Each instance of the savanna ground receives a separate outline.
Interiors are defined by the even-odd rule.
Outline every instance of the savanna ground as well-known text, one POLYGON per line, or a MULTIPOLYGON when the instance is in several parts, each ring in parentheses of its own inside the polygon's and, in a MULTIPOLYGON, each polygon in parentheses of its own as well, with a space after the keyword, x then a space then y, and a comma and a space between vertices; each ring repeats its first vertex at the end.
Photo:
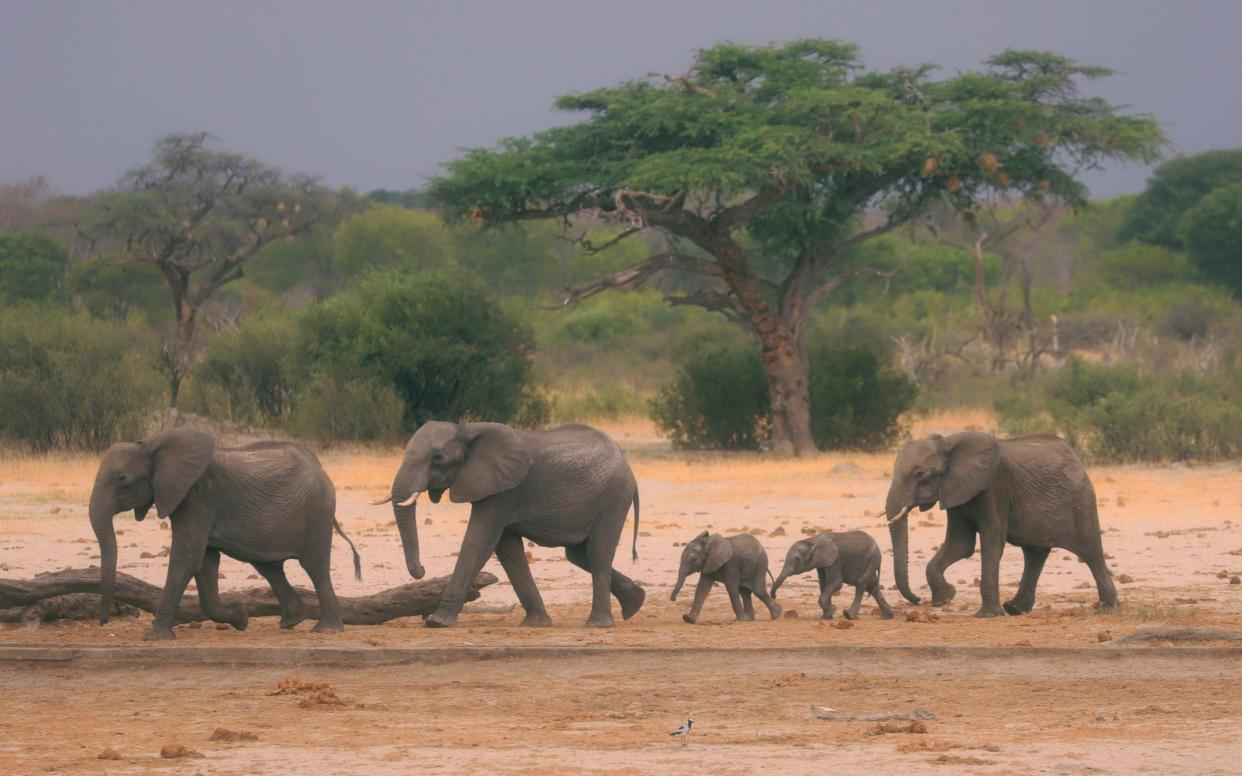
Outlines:
MULTIPOLYGON (((379 653, 383 647, 540 647, 533 654, 417 661, 401 665, 224 665, 192 660, 149 660, 139 665, 1 663, 0 772, 264 774, 270 772, 463 773, 823 772, 994 773, 1233 773, 1242 745, 1242 651, 1176 645, 1119 647, 1100 640, 1154 625, 1242 628, 1242 585, 1229 584, 1242 568, 1242 466, 1093 466, 1107 553, 1125 606, 1119 614, 1098 614, 1089 571, 1068 553, 1053 552, 1043 574, 1036 611, 1025 617, 976 620, 978 555, 949 570, 959 596, 934 619, 907 620, 911 605, 886 588, 898 618, 880 621, 868 599, 852 628, 818 621, 813 574, 786 583, 780 601, 799 616, 735 625, 723 589, 714 590, 698 627, 681 623, 693 586, 675 603, 668 601, 680 547, 702 529, 755 532, 778 568, 788 544, 815 529, 863 529, 890 546, 880 517, 893 455, 825 454, 809 460, 774 461, 746 455, 672 453, 644 421, 602 424, 627 450, 643 493, 639 561, 630 562, 628 526, 617 567, 647 586, 648 601, 638 616, 610 631, 584 630, 590 580, 555 550, 532 547, 533 571, 557 625, 547 630, 518 630, 521 610, 500 611, 516 600, 496 562, 487 567, 502 579, 464 612, 457 630, 428 630, 416 619, 328 634, 278 631, 274 618, 253 619, 246 633, 180 625, 176 642, 144 648, 318 646, 379 653), (936 714, 924 733, 873 734, 874 723, 821 721, 809 712, 812 703, 859 715, 925 708, 936 714), (335 694, 272 695, 282 679, 329 684, 335 694), (692 714, 696 731, 685 747, 666 734, 692 714), (217 727, 256 735, 257 741, 210 741, 217 727), (205 756, 163 759, 160 749, 181 744, 205 756), (107 748, 122 759, 96 759, 107 748)), ((97 460, 94 456, 5 460, 0 477, 0 576, 15 578, 97 562, 97 550, 84 511, 97 460)), ((355 596, 407 581, 390 510, 366 503, 386 494, 400 453, 395 450, 330 451, 321 456, 338 489, 338 516, 363 555, 364 580, 352 579, 348 549, 338 538, 333 562, 338 593, 355 596)), ((0 644, 138 646, 150 615, 110 622, 3 627, 0 644)), ((419 503, 423 561, 432 576, 450 572, 469 508, 419 503)), ((167 559, 157 556, 170 537, 154 518, 141 525, 118 515, 120 570, 162 585, 167 559)), ((943 537, 944 515, 937 510, 911 520, 912 578, 922 593, 922 566, 943 537)), ((986 416, 944 415, 921 421, 914 433, 990 426, 986 416)), ((257 586, 251 568, 225 558, 221 589, 257 586)), ((1017 586, 1022 554, 1010 547, 1002 566, 1003 597, 1017 586)), ((289 563, 294 584, 308 584, 299 566, 289 563)), ((884 587, 892 584, 891 558, 885 550, 884 587)))

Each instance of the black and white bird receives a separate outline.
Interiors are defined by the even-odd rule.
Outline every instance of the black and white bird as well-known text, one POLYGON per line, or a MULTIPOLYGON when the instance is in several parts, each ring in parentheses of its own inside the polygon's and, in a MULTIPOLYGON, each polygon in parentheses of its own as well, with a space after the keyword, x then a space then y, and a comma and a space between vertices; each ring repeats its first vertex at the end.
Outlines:
POLYGON ((689 734, 691 733, 694 723, 694 718, 690 717, 674 731, 668 735, 677 737, 681 737, 683 745, 687 742, 689 734))

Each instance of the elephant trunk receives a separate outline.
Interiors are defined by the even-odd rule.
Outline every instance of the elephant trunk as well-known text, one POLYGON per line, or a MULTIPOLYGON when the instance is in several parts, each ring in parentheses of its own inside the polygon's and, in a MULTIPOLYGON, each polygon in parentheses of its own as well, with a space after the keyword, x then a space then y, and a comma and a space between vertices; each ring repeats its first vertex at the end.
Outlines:
POLYGON ((789 563, 786 563, 781 572, 773 582, 770 592, 771 597, 775 598, 778 590, 790 575, 789 563))
POLYGON ((407 570, 414 579, 422 579, 426 572, 420 561, 420 554, 415 497, 427 487, 426 477, 416 476, 407 463, 399 471, 392 488, 392 507, 402 543, 407 570))
POLYGON ((688 575, 692 571, 687 564, 683 562, 680 567, 675 585, 670 596, 670 600, 675 601, 688 575))
POLYGON ((909 588, 908 569, 908 515, 912 507, 907 505, 894 509, 893 500, 890 495, 890 506, 885 509, 889 520, 888 526, 893 552, 894 574, 898 589, 904 598, 912 604, 919 604, 920 598, 909 588))
POLYGON ((112 610, 116 575, 117 553, 116 537, 113 522, 115 502, 113 495, 108 488, 96 483, 91 496, 89 508, 90 521, 100 549, 100 565, 101 569, 99 621, 101 625, 108 622, 112 610))

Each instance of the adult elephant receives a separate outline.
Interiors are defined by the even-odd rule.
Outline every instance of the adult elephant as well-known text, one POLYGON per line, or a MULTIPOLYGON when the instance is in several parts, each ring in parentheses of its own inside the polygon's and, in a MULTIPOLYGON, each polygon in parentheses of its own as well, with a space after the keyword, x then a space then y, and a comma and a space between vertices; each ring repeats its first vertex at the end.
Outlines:
POLYGON ((639 499, 635 478, 620 448, 602 432, 584 425, 567 425, 544 431, 516 430, 500 423, 480 422, 460 424, 432 421, 421 426, 411 437, 392 485, 391 500, 403 545, 408 572, 417 579, 425 574, 420 562, 415 503, 423 490, 437 503, 447 489, 454 503, 472 503, 471 513, 456 564, 437 611, 425 619, 428 627, 455 626, 468 586, 494 551, 526 612, 523 626, 549 626, 551 622, 530 571, 523 544, 525 538, 543 546, 565 547, 567 560, 592 574, 593 598, 587 626, 612 627, 610 593, 618 599, 625 620, 638 611, 646 597, 643 588, 611 567, 631 503, 634 507, 634 558, 638 531, 639 499))
POLYGON ((360 577, 360 557, 335 520, 335 489, 313 452, 295 443, 262 442, 235 449, 218 448, 212 435, 192 429, 173 429, 135 443, 116 443, 103 455, 90 499, 89 516, 101 550, 101 624, 108 621, 114 591, 117 551, 113 519, 116 513, 132 509, 141 522, 153 504, 160 518, 170 518, 172 538, 166 582, 151 628, 143 635, 146 640, 170 639, 177 609, 190 578, 195 577, 204 615, 244 631, 249 618, 242 604, 224 608, 217 593, 220 552, 253 565, 269 582, 281 605, 281 627, 289 629, 306 618, 305 606, 284 575, 283 561, 296 557, 312 580, 320 603, 320 619, 314 631, 344 629, 330 576, 332 530, 340 531, 354 552, 355 575, 360 577))
POLYGON ((935 434, 908 443, 897 456, 886 502, 897 586, 904 597, 914 604, 920 601, 908 585, 908 514, 915 506, 925 512, 938 502, 949 513, 944 541, 925 569, 934 607, 950 602, 957 591, 943 576, 948 566, 973 554, 978 536, 982 554, 981 594, 983 604, 976 617, 1026 613, 1034 607, 1037 580, 1052 547, 1067 549, 1088 565, 1094 577, 1103 608, 1114 609, 1118 599, 1104 558, 1094 489, 1078 456, 1063 439, 1046 434, 1003 440, 976 431, 945 436, 935 434), (999 565, 1006 541, 1023 549, 1025 566, 1017 594, 1002 607, 999 601, 999 565))

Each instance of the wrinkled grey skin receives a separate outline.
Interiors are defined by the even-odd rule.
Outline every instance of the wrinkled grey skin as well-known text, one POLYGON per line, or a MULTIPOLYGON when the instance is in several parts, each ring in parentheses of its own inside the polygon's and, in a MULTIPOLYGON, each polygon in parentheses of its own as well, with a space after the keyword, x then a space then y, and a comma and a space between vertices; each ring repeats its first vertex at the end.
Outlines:
POLYGON ((523 538, 544 546, 565 547, 567 560, 592 574, 593 595, 588 627, 614 626, 610 595, 617 597, 625 620, 636 614, 646 597, 643 588, 611 567, 631 503, 635 512, 634 535, 635 559, 639 516, 639 498, 635 478, 620 448, 608 436, 586 425, 566 425, 544 431, 516 430, 497 422, 456 424, 433 421, 422 425, 410 439, 390 495, 410 574, 416 578, 422 577, 414 500, 423 490, 437 503, 447 489, 453 502, 473 505, 455 568, 436 612, 426 618, 427 627, 455 626, 468 588, 491 554, 496 553, 526 613, 522 626, 545 627, 552 624, 526 560, 523 538))
POLYGON ((1095 579, 1102 607, 1109 610, 1117 608, 1117 594, 1104 558, 1094 489, 1078 457, 1066 442, 1052 435, 1039 435, 1003 440, 978 432, 965 432, 943 437, 935 435, 908 443, 897 456, 886 504, 893 547, 895 577, 901 594, 914 604, 920 601, 908 586, 908 514, 914 506, 925 512, 938 502, 949 513, 945 539, 925 570, 935 607, 953 600, 956 589, 944 579, 944 571, 954 562, 972 556, 978 535, 982 553, 981 593, 982 606, 975 616, 988 617, 1029 612, 1034 606, 1037 580, 1052 547, 1067 549, 1088 565, 1095 579), (1024 571, 1017 593, 1001 607, 999 600, 999 564, 1006 542, 1019 546, 1024 550, 1024 571))
POLYGON ((677 579, 669 600, 675 600, 689 574, 698 572, 700 576, 691 610, 682 616, 686 623, 695 624, 707 596, 716 581, 724 584, 737 621, 754 621, 752 594, 760 599, 767 607, 772 620, 780 617, 782 610, 766 592, 768 561, 765 550, 753 535, 745 534, 728 537, 704 531, 684 546, 677 579))
POLYGON ((775 599, 778 589, 787 578, 816 569, 820 591, 819 602, 824 620, 832 619, 836 609, 830 599, 845 583, 855 586, 855 596, 851 605, 843 613, 847 620, 857 619, 864 593, 871 594, 881 611, 882 619, 892 619, 893 612, 883 596, 880 584, 881 550, 872 537, 861 531, 843 532, 827 532, 796 542, 789 548, 783 568, 771 587, 771 595, 775 599))
MULTIPOLYGON (((131 509, 141 522, 153 504, 160 518, 170 518, 172 538, 166 582, 151 628, 143 635, 145 640, 174 639, 171 628, 182 596, 191 577, 195 577, 203 614, 244 631, 249 618, 242 604, 223 607, 217 591, 220 553, 251 564, 266 578, 280 602, 282 628, 291 628, 306 618, 305 607, 284 576, 283 561, 296 557, 314 583, 322 612, 315 631, 344 629, 329 574, 332 532, 341 530, 335 519, 335 490, 314 453, 299 444, 266 441, 235 449, 217 449, 212 435, 191 429, 173 429, 134 443, 116 443, 103 455, 90 499, 89 515, 101 552, 101 623, 106 623, 112 607, 117 556, 113 515, 131 509)), ((355 575, 360 574, 360 559, 354 550, 355 575)))

